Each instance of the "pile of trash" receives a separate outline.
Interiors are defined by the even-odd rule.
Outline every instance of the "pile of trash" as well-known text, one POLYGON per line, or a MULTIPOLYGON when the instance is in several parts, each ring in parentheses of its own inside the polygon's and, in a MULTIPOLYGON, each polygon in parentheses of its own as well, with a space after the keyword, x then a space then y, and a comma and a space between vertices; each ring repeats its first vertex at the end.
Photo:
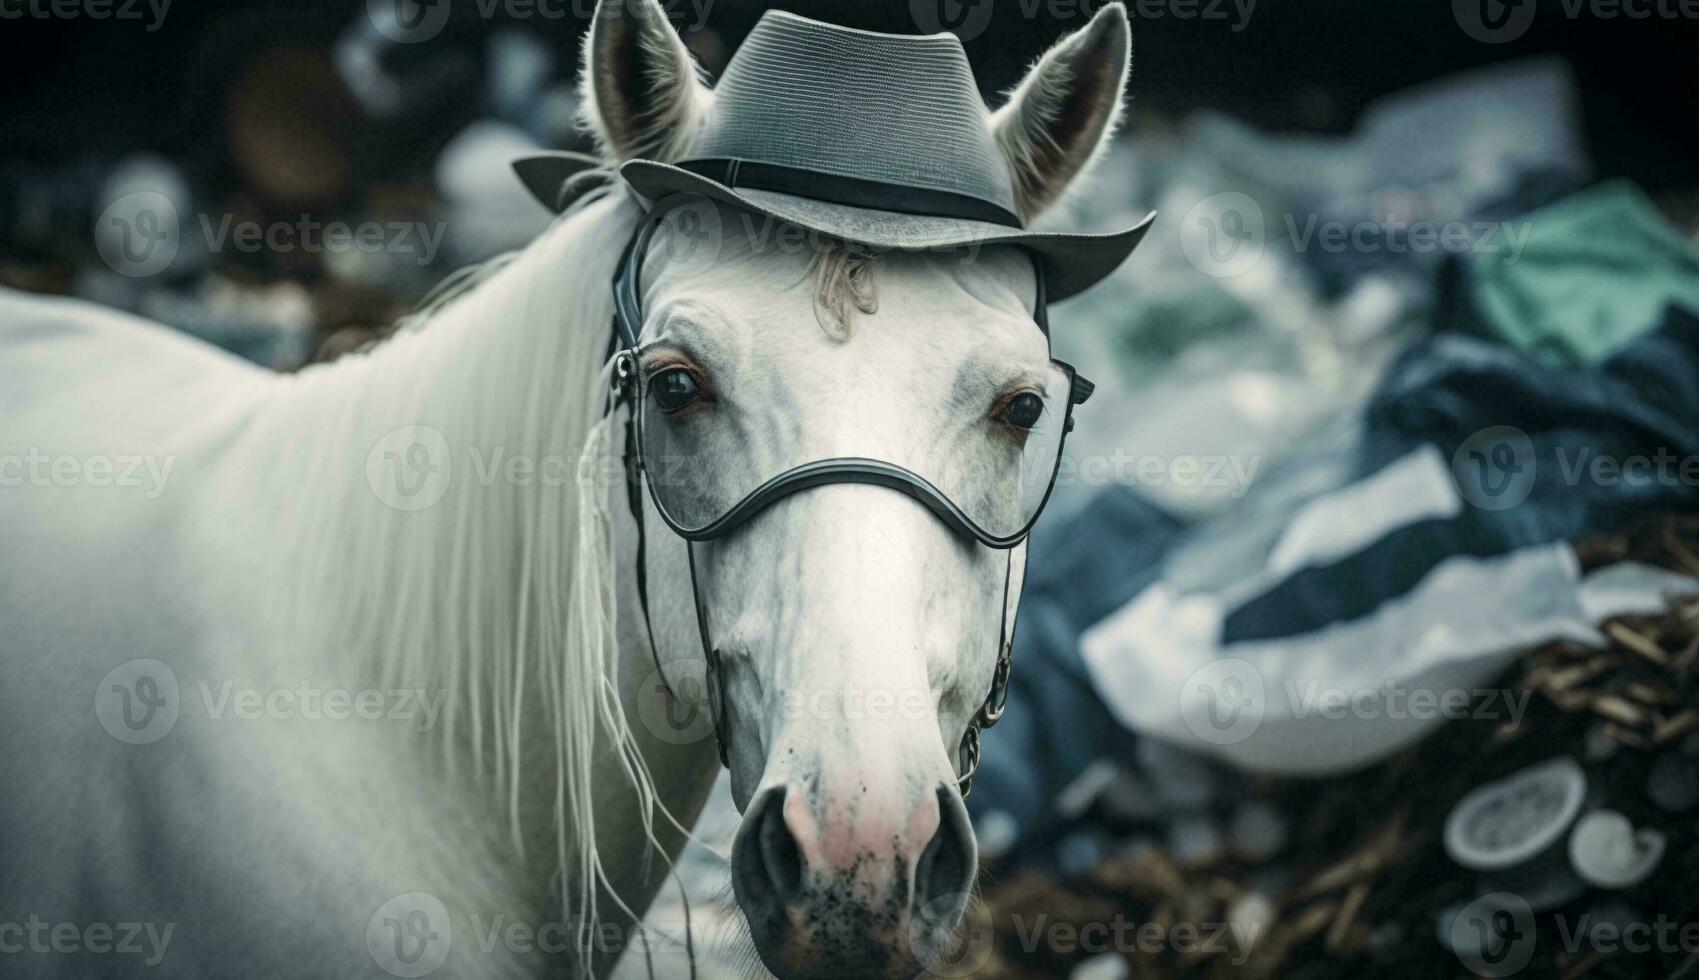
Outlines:
POLYGON ((1699 247, 1691 214, 1593 170, 1568 68, 1536 59, 1493 66, 1393 94, 1370 108, 1349 138, 1272 135, 1210 113, 1141 132, 1111 165, 1136 174, 1126 211, 1158 210, 1158 229, 1114 280, 1052 317, 1058 352, 1098 381, 1100 395, 1081 415, 1052 510, 1035 531, 1005 721, 992 733, 970 806, 988 871, 981 904, 944 974, 1004 977, 1459 975, 1666 976, 1698 964, 1699 694, 1691 675, 1699 646, 1699 460, 1699 247))
MULTIPOLYGON (((974 976, 997 978, 1196 976, 1268 977, 1443 976, 1469 969, 1485 976, 1628 977, 1684 975, 1699 963, 1699 820, 1699 599, 1689 597, 1661 613, 1624 615, 1604 622, 1605 647, 1560 639, 1521 650, 1500 683, 1480 692, 1458 717, 1423 741, 1370 769, 1326 780, 1211 775, 1185 800, 1147 783, 1162 770, 1082 776, 1068 805, 1105 834, 1107 854, 1073 868, 989 868, 978 914, 985 947, 974 952, 972 929, 959 955, 983 960, 974 976)), ((1667 516, 1584 542, 1574 550, 1587 572, 1654 565, 1688 576, 1699 576, 1699 517, 1667 516)))
POLYGON ((1355 692, 1468 692, 1500 676, 1516 650, 1559 638, 1589 639, 1632 583, 1584 580, 1570 543, 1618 530, 1635 515, 1699 508, 1699 244, 1635 185, 1595 178, 1585 152, 1572 75, 1560 61, 1536 60, 1492 66, 1386 97, 1348 138, 1269 135, 1209 114, 1145 133, 1112 164, 1137 175, 1127 208, 1170 216, 1113 279, 1052 317, 1057 351, 1098 381, 1098 397, 1080 413, 1050 510, 1034 531, 1006 718, 993 734, 971 809, 993 856, 1057 863, 1091 849, 1071 840, 1063 791, 1095 767, 1139 768, 1152 740, 1185 746, 1248 774, 1342 776, 1379 763, 1440 729, 1444 712, 1318 712, 1355 692), (1309 223, 1347 230, 1338 248, 1302 230, 1309 223), (1452 245, 1416 248, 1417 227, 1452 245))

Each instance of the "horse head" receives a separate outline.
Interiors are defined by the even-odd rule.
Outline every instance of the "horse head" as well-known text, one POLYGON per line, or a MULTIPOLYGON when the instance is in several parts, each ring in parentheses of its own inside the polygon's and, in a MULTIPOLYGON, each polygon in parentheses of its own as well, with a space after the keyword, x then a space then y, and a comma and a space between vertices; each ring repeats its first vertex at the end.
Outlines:
MULTIPOLYGON (((1033 259, 1016 246, 873 253, 722 204, 695 203, 688 220, 662 221, 643 249, 631 370, 644 395, 639 423, 647 480, 662 488, 644 501, 653 632, 669 685, 682 691, 692 670, 705 682, 743 821, 733 851, 733 887, 762 960, 778 977, 911 976, 935 961, 963 916, 977 870, 976 847, 959 780, 970 759, 963 743, 987 701, 1019 595, 1026 545, 992 547, 941 517, 939 508, 876 479, 816 481, 776 497, 728 532, 687 545, 664 532, 691 522, 674 511, 701 507, 705 521, 801 462, 852 458, 888 461, 919 475, 972 517, 1028 505, 982 475, 1001 466, 1015 482, 1028 445, 1065 425, 1071 375, 1050 359, 1033 259)), ((1049 208, 1100 151, 1118 119, 1131 39, 1124 12, 1112 5, 1041 58, 1000 111, 980 115, 1009 175, 1022 219, 1049 208)), ((716 101, 656 3, 606 2, 600 5, 586 46, 585 99, 606 161, 687 159, 716 101)))

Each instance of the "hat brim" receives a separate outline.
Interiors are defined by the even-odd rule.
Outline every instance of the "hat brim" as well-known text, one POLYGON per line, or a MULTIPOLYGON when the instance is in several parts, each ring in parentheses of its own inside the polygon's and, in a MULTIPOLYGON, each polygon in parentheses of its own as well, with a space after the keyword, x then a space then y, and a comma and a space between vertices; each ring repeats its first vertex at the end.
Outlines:
POLYGON ((1046 295, 1054 302, 1075 295, 1112 274, 1141 241, 1155 217, 1155 211, 1130 228, 1105 234, 1032 232, 990 222, 920 215, 843 205, 768 191, 736 189, 682 168, 654 161, 634 160, 621 165, 619 173, 639 196, 653 200, 675 193, 693 193, 838 239, 874 248, 911 251, 1004 244, 1020 245, 1038 255, 1045 278, 1046 295))
POLYGON ((549 151, 513 160, 511 166, 527 190, 541 203, 552 211, 560 214, 571 202, 564 195, 567 181, 578 174, 604 166, 600 159, 592 155, 567 151, 549 151))

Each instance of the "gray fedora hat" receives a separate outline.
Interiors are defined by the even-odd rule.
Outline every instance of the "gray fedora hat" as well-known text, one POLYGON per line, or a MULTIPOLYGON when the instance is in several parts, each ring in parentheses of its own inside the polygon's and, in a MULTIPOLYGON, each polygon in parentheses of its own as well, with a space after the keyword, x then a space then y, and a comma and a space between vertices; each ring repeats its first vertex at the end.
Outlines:
MULTIPOLYGON (((632 158, 618 172, 638 195, 651 200, 688 192, 872 249, 921 250, 1000 244, 1023 245, 1039 258, 1050 300, 1071 296, 1111 274, 1145 235, 1155 214, 1127 229, 1105 234, 1028 231, 1019 213, 1014 174, 994 135, 962 46, 952 33, 916 36, 877 33, 838 26, 774 10, 761 19, 722 72, 688 159, 672 163, 632 158)), ((558 154, 515 164, 526 183, 543 202, 558 208, 561 180, 587 165, 583 159, 558 154)))

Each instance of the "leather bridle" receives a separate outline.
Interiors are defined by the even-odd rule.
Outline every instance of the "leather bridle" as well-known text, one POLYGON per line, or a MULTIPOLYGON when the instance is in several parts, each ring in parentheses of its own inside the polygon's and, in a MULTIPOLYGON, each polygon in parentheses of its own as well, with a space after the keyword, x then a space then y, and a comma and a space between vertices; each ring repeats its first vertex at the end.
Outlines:
MULTIPOLYGON (((1018 591, 1010 603, 1015 547, 1026 539, 1032 521, 1017 534, 997 539, 970 525, 940 492, 905 470, 873 460, 843 459, 822 461, 784 475, 783 486, 769 493, 766 486, 751 494, 753 505, 736 507, 737 521, 717 522, 710 530, 694 531, 666 522, 686 543, 694 608, 704 656, 706 696, 721 763, 729 767, 722 659, 712 642, 699 586, 694 543, 723 535, 779 496, 827 483, 850 482, 889 486, 912 494, 954 529, 965 530, 988 545, 1010 552, 1004 579, 997 658, 988 694, 968 723, 957 752, 958 786, 964 799, 969 793, 982 755, 981 732, 995 725, 1005 713, 1012 662, 1012 642, 1019 601, 1018 591)), ((660 659, 652 628, 647 582, 647 547, 643 498, 644 470, 639 423, 638 339, 642 321, 636 298, 643 252, 667 212, 698 197, 680 194, 657 201, 639 223, 625 247, 614 279, 615 317, 610 346, 614 354, 613 405, 625 409, 623 456, 628 506, 636 528, 636 584, 646 635, 657 672, 669 697, 678 699, 660 659)), ((1071 409, 1091 395, 1092 385, 1064 365, 1074 381, 1064 429, 1072 427, 1071 409)), ((1041 268, 1034 316, 1040 328, 1049 336, 1041 268)), ((665 509, 656 501, 659 512, 666 519, 665 509)))

